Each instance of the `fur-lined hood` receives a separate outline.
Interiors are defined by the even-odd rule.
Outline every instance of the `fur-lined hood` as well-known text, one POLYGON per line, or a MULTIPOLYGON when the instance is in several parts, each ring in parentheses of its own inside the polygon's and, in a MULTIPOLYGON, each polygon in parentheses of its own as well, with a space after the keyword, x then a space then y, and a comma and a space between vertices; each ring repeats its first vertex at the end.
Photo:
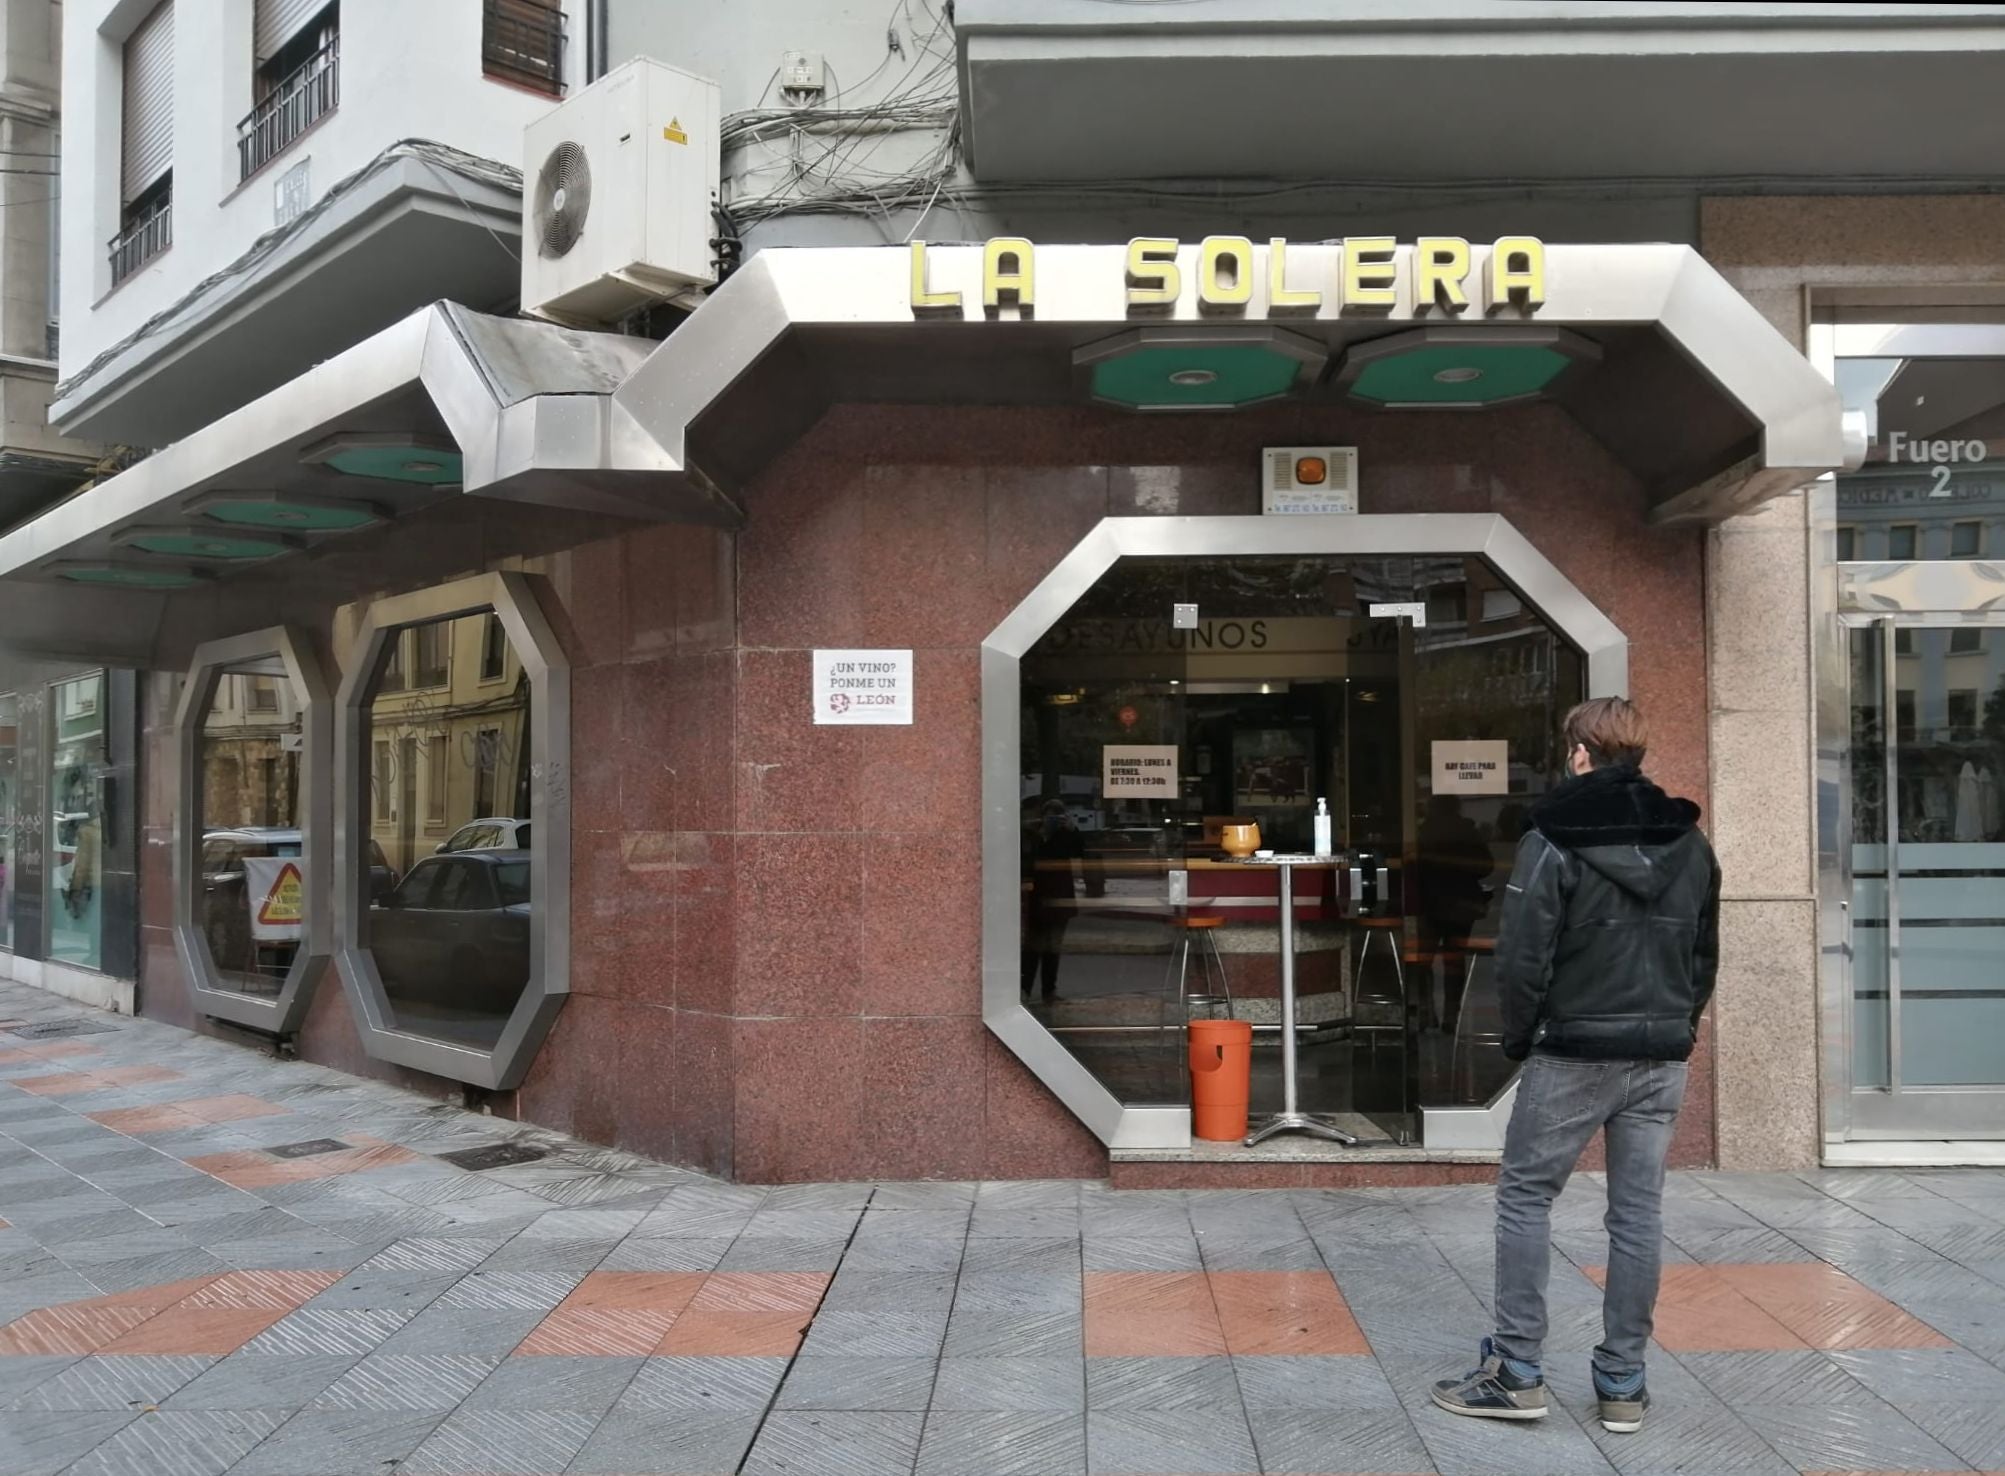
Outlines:
POLYGON ((1701 812, 1696 802, 1668 795, 1631 766, 1614 765, 1567 778, 1532 807, 1531 823, 1550 842, 1569 851, 1625 889, 1647 899, 1659 894, 1677 871, 1689 838, 1695 836, 1701 812))

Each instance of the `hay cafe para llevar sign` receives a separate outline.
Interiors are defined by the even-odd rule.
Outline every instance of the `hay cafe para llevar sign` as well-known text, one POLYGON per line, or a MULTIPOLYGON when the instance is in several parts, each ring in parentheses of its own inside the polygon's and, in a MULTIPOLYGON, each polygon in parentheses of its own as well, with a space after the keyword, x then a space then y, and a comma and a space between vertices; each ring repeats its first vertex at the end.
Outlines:
MULTIPOLYGON (((1208 236, 1193 248, 1171 237, 1135 237, 1125 248, 1125 300, 1127 313, 1136 317, 1176 314, 1194 307, 1203 316, 1228 317, 1250 313, 1258 297, 1266 316, 1394 315, 1406 304, 1416 314, 1531 317, 1546 301, 1546 248, 1540 238, 1504 235, 1482 249, 1459 237, 1421 237, 1405 248, 1390 236, 1348 237, 1339 241, 1305 244, 1272 237, 1262 249, 1246 236, 1208 236)), ((1038 247, 1025 237, 994 237, 981 244, 980 306, 989 318, 1013 309, 1021 317, 1035 317, 1038 247)), ((965 290, 935 281, 928 242, 910 242, 910 306, 915 318, 964 317, 970 305, 965 290)))

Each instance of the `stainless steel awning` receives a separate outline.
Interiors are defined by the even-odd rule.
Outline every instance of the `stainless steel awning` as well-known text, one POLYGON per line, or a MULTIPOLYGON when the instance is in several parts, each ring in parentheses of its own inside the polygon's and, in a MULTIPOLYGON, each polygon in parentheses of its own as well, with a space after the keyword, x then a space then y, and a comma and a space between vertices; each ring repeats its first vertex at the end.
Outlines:
MULTIPOLYGON (((79 660, 178 667, 197 643, 280 621, 320 622, 334 606, 589 542, 642 519, 733 523, 749 515, 743 489, 800 433, 837 402, 1062 405, 1089 397, 1092 364, 1154 334, 1197 349, 1251 342, 1279 345, 1302 369, 1284 391, 1305 403, 1337 403, 1358 390, 1365 367, 1442 323, 1414 313, 1406 256, 1399 258, 1399 300, 1372 316, 1269 303, 1264 264, 1247 299, 1225 317, 1183 299, 1144 319, 1129 306, 1123 246, 1037 247, 1034 312, 982 306, 983 247, 937 247, 926 254, 928 288, 962 293, 959 307, 915 315, 912 253, 902 247, 770 249, 754 257, 663 343, 481 316, 447 304, 424 310, 0 538, 0 646, 79 660), (371 510, 371 527, 315 532, 310 520, 356 505, 371 510), (259 522, 218 527, 217 499, 232 496, 259 522), (220 557, 231 541, 272 544, 268 560, 220 557), (164 573, 177 588, 132 587, 164 573)), ((1466 346, 1557 345, 1576 361, 1543 388, 1644 483, 1657 519, 1715 519, 1743 511, 1844 463, 1836 391, 1760 314, 1688 246, 1551 245, 1542 307, 1448 324, 1448 339, 1466 346)), ((1290 281, 1335 281, 1339 245, 1289 247, 1290 281)), ((1196 268, 1195 245, 1183 248, 1187 282, 1196 268)))

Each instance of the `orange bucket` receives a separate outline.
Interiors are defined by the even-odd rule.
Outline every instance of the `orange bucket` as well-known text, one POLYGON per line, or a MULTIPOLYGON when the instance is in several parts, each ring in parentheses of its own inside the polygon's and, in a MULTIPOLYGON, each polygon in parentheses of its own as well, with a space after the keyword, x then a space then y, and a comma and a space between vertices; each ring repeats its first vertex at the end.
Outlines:
POLYGON ((1194 1136, 1212 1141, 1236 1141, 1247 1135, 1252 1031, 1250 1022, 1197 1020, 1189 1022, 1189 1059, 1192 1082, 1192 1119, 1194 1136))

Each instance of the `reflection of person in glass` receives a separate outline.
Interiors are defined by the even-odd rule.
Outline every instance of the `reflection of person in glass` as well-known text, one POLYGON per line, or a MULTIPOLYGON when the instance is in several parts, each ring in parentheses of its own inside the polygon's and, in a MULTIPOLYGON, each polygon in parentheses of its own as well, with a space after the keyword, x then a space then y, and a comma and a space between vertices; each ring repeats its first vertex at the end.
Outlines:
POLYGON ((1045 1000, 1054 998, 1063 935, 1077 898, 1077 865, 1084 857, 1084 841, 1062 799, 1047 799, 1037 822, 1026 831, 1025 868, 1031 883, 1031 909, 1028 944, 1023 955, 1021 988, 1028 994, 1035 979, 1045 1000))
POLYGON ((73 919, 81 919, 88 909, 98 883, 100 855, 100 828, 95 814, 87 814, 77 823, 74 842, 75 850, 63 894, 66 910, 73 919))
MULTIPOLYGON (((1423 948, 1436 954, 1454 950, 1458 941, 1469 937, 1488 908, 1488 896, 1483 886, 1494 870, 1494 857, 1479 825, 1463 813, 1460 798, 1453 794, 1435 794, 1418 831, 1419 906, 1423 948)), ((1452 1032, 1460 1009, 1460 982, 1452 968, 1445 982, 1444 1012, 1439 1023, 1452 1032)), ((1424 975, 1421 1003, 1422 1027, 1431 1029, 1437 1024, 1433 978, 1424 975)))

